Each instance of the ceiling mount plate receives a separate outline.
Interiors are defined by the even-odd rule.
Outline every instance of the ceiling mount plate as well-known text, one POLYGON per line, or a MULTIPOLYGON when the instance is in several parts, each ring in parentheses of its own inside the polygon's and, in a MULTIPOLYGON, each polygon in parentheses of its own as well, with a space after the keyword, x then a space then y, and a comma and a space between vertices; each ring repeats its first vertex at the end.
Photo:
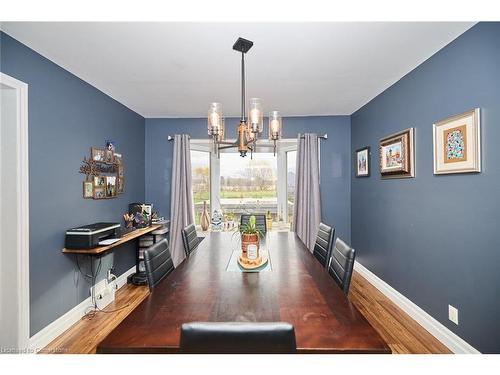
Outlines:
POLYGON ((233 50, 235 50, 244 53, 248 52, 253 45, 253 42, 249 40, 239 37, 233 46, 233 50))

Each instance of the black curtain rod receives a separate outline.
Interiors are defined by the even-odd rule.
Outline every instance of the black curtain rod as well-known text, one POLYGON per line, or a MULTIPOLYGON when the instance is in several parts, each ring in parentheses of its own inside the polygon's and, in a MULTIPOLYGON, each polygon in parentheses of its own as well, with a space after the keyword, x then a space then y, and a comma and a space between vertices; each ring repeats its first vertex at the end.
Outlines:
MULTIPOLYGON (((322 135, 318 135, 318 139, 322 139, 326 140, 328 139, 328 135, 326 133, 322 135)), ((168 135, 167 139, 168 141, 172 141, 174 140, 174 136, 170 135, 168 135)), ((302 134, 301 136, 302 140, 304 137, 302 134)))

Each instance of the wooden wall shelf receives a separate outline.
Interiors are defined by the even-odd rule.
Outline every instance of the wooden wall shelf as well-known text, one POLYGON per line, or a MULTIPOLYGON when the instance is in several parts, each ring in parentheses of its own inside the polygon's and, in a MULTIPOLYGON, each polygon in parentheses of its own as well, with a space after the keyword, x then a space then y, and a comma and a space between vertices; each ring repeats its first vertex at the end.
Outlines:
POLYGON ((122 236, 120 240, 110 245, 103 246, 99 246, 94 248, 88 249, 71 249, 63 248, 62 251, 63 253, 84 254, 91 255, 95 255, 103 253, 111 249, 143 235, 154 231, 164 226, 160 224, 154 224, 148 227, 135 230, 122 236))

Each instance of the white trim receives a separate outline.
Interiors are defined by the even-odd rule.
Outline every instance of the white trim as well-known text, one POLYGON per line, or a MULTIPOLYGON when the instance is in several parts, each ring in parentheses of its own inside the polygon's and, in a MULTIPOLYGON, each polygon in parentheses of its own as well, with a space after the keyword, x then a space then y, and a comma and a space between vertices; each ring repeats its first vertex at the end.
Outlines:
MULTIPOLYGON (((91 296, 70 310, 30 338, 29 343, 30 351, 37 352, 44 348, 51 342, 83 317, 87 309, 92 306, 91 296)), ((127 283, 127 277, 137 271, 135 265, 116 279, 118 290, 127 283)))
POLYGON ((480 352, 454 333, 447 328, 418 306, 370 271, 357 261, 355 261, 354 269, 367 280, 376 288, 399 307, 437 339, 447 347, 454 353, 461 354, 480 354, 480 352))
POLYGON ((19 315, 19 348, 26 348, 29 340, 30 319, 29 290, 29 182, 28 127, 28 84, 0 72, 0 83, 10 87, 16 90, 17 108, 19 111, 17 118, 17 168, 18 174, 17 179, 17 231, 18 257, 17 261, 18 267, 17 272, 19 292, 18 307, 19 315))

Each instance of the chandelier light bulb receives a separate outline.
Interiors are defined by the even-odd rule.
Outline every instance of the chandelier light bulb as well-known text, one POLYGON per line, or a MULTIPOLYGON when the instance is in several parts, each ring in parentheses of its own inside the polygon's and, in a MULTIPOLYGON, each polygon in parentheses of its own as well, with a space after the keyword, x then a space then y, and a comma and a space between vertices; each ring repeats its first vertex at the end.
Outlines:
POLYGON ((212 103, 209 108, 208 113, 208 134, 213 136, 217 136, 222 133, 222 123, 223 119, 222 114, 222 107, 220 103, 212 103))
POLYGON ((282 119, 278 111, 272 111, 269 115, 269 140, 276 141, 280 139, 281 139, 282 125, 282 119))
POLYGON ((250 101, 249 114, 248 119, 249 123, 248 124, 248 128, 249 132, 257 133, 261 133, 263 130, 263 112, 261 100, 258 98, 252 98, 250 101))

